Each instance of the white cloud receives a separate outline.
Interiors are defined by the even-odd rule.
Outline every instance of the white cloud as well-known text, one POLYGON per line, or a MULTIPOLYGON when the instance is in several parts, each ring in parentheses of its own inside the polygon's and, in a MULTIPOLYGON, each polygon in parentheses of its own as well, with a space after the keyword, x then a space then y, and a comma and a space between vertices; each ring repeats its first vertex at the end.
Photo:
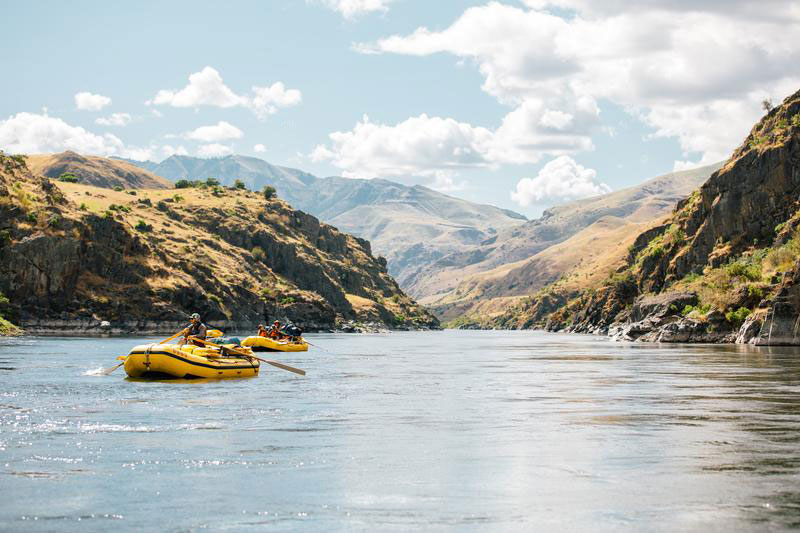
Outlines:
POLYGON ((98 111, 111 104, 112 102, 111 98, 101 95, 88 92, 78 92, 74 96, 76 107, 81 110, 94 111, 98 111))
POLYGON ((522 206, 527 206, 534 204, 557 203, 605 194, 612 191, 609 186, 598 181, 595 170, 586 168, 567 156, 561 156, 547 163, 534 178, 523 178, 516 184, 516 190, 511 192, 512 200, 522 206))
POLYGON ((161 153, 167 158, 173 155, 188 155, 188 152, 185 147, 181 145, 176 147, 171 145, 163 145, 161 148, 161 153))
POLYGON ((376 124, 365 116, 351 131, 330 133, 330 145, 318 145, 311 154, 313 161, 328 160, 343 171, 344 176, 365 178, 409 175, 440 176, 468 168, 495 168, 500 165, 537 163, 544 155, 564 155, 594 148, 587 131, 596 121, 596 108, 585 105, 583 109, 575 107, 572 114, 559 114, 545 109, 534 101, 526 101, 505 116, 500 126, 494 130, 457 121, 451 118, 433 117, 423 114, 393 125, 376 124), (565 130, 568 124, 572 127, 572 131, 558 131, 551 123, 565 130))
POLYGON ((264 118, 268 115, 275 113, 279 108, 293 106, 299 104, 303 98, 300 91, 296 89, 287 89, 282 82, 276 82, 269 86, 252 86, 253 95, 249 96, 237 94, 225 84, 219 72, 210 66, 206 66, 201 71, 190 75, 188 85, 179 90, 162 89, 150 100, 145 101, 145 105, 169 105, 175 107, 189 107, 210 106, 223 108, 240 107, 249 108, 260 118, 264 118))
POLYGON ((265 145, 261 144, 257 144, 253 146, 253 151, 257 153, 262 153, 266 152, 266 148, 265 145))
POLYGON ((108 126, 116 126, 123 127, 130 123, 132 119, 131 115, 127 113, 114 113, 109 116, 97 118, 95 121, 96 124, 108 126))
POLYGON ((286 89, 282 82, 277 82, 267 87, 252 86, 252 90, 254 95, 248 102, 248 106, 252 108, 258 116, 263 117, 277 112, 278 108, 294 106, 300 103, 302 99, 302 95, 300 91, 296 89, 286 89))
POLYGON ((83 153, 107 156, 114 155, 139 159, 144 155, 149 154, 150 149, 126 146, 118 137, 108 133, 101 135, 90 132, 79 126, 72 126, 60 119, 43 114, 20 112, 0 122, 0 148, 10 153, 45 153, 69 150, 83 153))
POLYGON ((361 15, 372 12, 386 12, 392 0, 322 0, 322 3, 327 7, 340 13, 345 19, 353 19, 361 15))
POLYGON ((201 141, 208 143, 224 140, 240 138, 243 137, 243 133, 240 129, 225 121, 220 121, 215 125, 200 127, 192 131, 186 133, 185 137, 189 139, 201 141))
POLYGON ((800 82, 796 67, 800 58, 796 29, 800 19, 800 4, 787 0, 776 0, 768 5, 740 0, 728 2, 677 0, 612 0, 601 2, 589 0, 527 0, 528 9, 494 2, 468 9, 448 27, 440 31, 419 28, 409 35, 388 37, 373 44, 355 46, 360 51, 424 56, 444 52, 475 63, 484 78, 483 89, 503 103, 514 106, 531 105, 544 109, 539 126, 557 132, 573 131, 580 121, 571 116, 582 102, 610 101, 633 113, 655 130, 656 135, 676 138, 686 155, 698 153, 701 161, 708 162, 726 157, 761 115, 759 101, 767 95, 777 100, 795 91, 800 82), (543 9, 551 6, 574 12, 565 19, 543 9))
POLYGON ((197 151, 197 156, 204 158, 217 158, 232 154, 233 152, 232 148, 228 146, 216 143, 200 145, 197 151))

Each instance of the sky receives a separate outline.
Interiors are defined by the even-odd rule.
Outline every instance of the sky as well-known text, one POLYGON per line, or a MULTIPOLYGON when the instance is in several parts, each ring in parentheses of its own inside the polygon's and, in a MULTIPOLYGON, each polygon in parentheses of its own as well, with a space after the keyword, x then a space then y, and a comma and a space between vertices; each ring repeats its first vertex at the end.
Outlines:
POLYGON ((0 35, 4 78, 0 88, 0 149, 14 153, 58 152, 69 149, 84 153, 159 161, 175 153, 208 158, 240 153, 325 176, 385 178, 409 184, 422 184, 468 200, 497 205, 533 217, 549 206, 630 186, 654 176, 725 159, 763 114, 761 103, 766 97, 777 103, 800 88, 800 2, 785 0, 604 0, 441 1, 411 0, 319 0, 120 2, 5 1, 3 12, 9 22, 0 35))

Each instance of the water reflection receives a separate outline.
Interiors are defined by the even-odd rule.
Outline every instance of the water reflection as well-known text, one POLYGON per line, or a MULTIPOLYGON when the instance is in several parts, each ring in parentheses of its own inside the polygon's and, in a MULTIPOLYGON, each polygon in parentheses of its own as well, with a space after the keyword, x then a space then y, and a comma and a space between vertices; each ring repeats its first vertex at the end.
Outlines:
POLYGON ((622 344, 591 337, 522 332, 435 332, 381 335, 318 335, 311 340, 329 350, 286 355, 285 362, 308 370, 306 379, 274 369, 252 379, 143 381, 128 379, 121 373, 105 377, 85 376, 86 370, 109 366, 113 356, 149 339, 25 339, 0 342, 0 364, 18 370, 0 373, 0 491, 14 496, 0 501, 0 530, 75 528, 105 530, 110 523, 136 529, 159 529, 166 514, 175 528, 381 529, 466 528, 474 529, 667 530, 782 528, 800 525, 800 500, 795 485, 800 469, 800 351, 784 347, 705 346, 622 344))

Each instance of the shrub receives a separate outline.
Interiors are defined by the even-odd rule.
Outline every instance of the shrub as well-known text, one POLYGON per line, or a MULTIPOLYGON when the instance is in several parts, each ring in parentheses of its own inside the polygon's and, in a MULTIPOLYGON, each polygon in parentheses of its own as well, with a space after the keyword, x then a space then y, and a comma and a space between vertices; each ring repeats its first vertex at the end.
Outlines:
POLYGON ((79 207, 79 210, 86 211, 88 210, 88 207, 86 203, 81 203, 79 207))
POLYGON ((174 194, 172 198, 174 202, 179 203, 183 201, 184 200, 183 196, 182 196, 178 194, 174 194))
POLYGON ((682 245, 686 240, 686 235, 684 231, 676 224, 672 224, 668 229, 666 233, 666 237, 668 241, 676 245, 682 245))
POLYGON ((282 298, 280 302, 281 304, 286 305, 294 303, 296 301, 294 297, 290 296, 285 296, 287 297, 282 298))
POLYGON ((800 114, 796 114, 792 116, 791 121, 791 125, 796 127, 799 126, 800 126, 800 114))
POLYGON ((209 187, 213 187, 218 186, 220 185, 220 181, 214 178, 207 178, 205 182, 205 184, 209 187))
POLYGON ((764 294, 763 288, 756 285, 748 285, 748 297, 755 299, 759 299, 759 300, 763 298, 764 294))
POLYGON ((395 294, 391 297, 392 302, 397 303, 399 302, 399 295, 395 294))
POLYGON ((727 321, 735 326, 740 326, 751 313, 751 311, 744 307, 739 307, 738 309, 727 312, 725 316, 727 321))
POLYGON ((266 255, 264 251, 261 247, 257 246, 255 246, 252 250, 251 252, 254 258, 262 262, 266 255))
POLYGON ((122 192, 124 189, 120 186, 118 185, 113 187, 113 190, 117 192, 122 192))
POLYGON ((276 196, 276 189, 274 186, 268 185, 263 187, 262 192, 263 195, 266 200, 270 200, 276 196))
POLYGON ((141 232, 148 232, 152 230, 152 226, 148 224, 143 220, 141 219, 140 218, 135 226, 135 229, 141 232))
POLYGON ((240 179, 236 179, 234 183, 234 187, 237 189, 242 190, 246 189, 245 183, 241 180, 240 179))
POLYGON ((135 196, 137 195, 137 192, 133 190, 129 190, 125 192, 130 195, 135 196))
POLYGON ((406 317, 402 314, 396 314, 395 313, 394 318, 395 323, 400 324, 404 324, 406 321, 406 317))
POLYGON ((48 219, 48 225, 55 228, 58 228, 62 220, 60 215, 53 213, 48 219))
POLYGON ((27 219, 29 223, 33 224, 37 223, 38 219, 37 215, 35 212, 31 212, 27 214, 27 219))
POLYGON ((103 214, 103 218, 108 219, 110 219, 114 217, 114 213, 113 212, 109 210, 105 210, 103 214))
POLYGON ((60 181, 70 183, 76 183, 79 181, 79 177, 73 173, 67 172, 65 172, 60 175, 58 179, 60 181))
POLYGON ((760 263, 751 262, 744 259, 740 259, 726 265, 725 269, 728 275, 735 278, 742 278, 751 281, 760 281, 762 277, 762 272, 760 263))
POLYGON ((181 179, 175 182, 175 188, 180 189, 189 188, 193 186, 193 184, 189 181, 185 179, 181 179))

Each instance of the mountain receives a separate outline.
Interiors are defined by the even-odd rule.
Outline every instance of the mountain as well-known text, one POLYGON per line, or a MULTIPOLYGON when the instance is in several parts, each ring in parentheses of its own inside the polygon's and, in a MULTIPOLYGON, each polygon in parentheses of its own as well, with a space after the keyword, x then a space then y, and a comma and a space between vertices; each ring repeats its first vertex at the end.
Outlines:
POLYGON ((216 326, 247 329, 272 318, 289 319, 308 329, 352 328, 350 321, 379 324, 398 329, 438 327, 438 321, 406 296, 387 272, 385 260, 373 256, 368 241, 343 233, 279 199, 248 191, 222 188, 113 190, 80 183, 57 182, 29 170, 25 157, 0 154, 0 293, 0 313, 33 333, 85 333, 89 332, 144 333, 174 331, 195 311, 216 326))
POLYGON ((77 176, 80 183, 107 188, 121 187, 127 189, 135 188, 154 189, 161 189, 172 188, 173 184, 162 177, 123 160, 111 159, 102 157, 83 155, 70 151, 66 151, 62 153, 31 155, 27 156, 27 166, 34 173, 55 179, 65 173, 71 173, 77 176))
POLYGON ((259 190, 267 184, 276 187, 279 195, 293 206, 316 216, 340 229, 371 241, 375 252, 386 257, 389 271, 403 287, 419 276, 419 271, 438 259, 491 238, 504 229, 520 225, 527 220, 523 215, 488 205, 476 204, 446 195, 422 186, 408 186, 382 179, 350 179, 338 177, 319 178, 300 170, 272 165, 258 158, 235 155, 213 159, 204 159, 175 155, 158 164, 150 162, 133 162, 173 181, 180 179, 199 180, 213 177, 230 186, 239 178, 252 190, 259 190))
POLYGON ((732 342, 762 344, 799 344, 800 302, 800 124, 800 90, 763 116, 729 160, 689 197, 679 202, 664 222, 636 236, 621 267, 601 283, 567 287, 559 281, 535 293, 490 321, 494 327, 544 327, 551 330, 606 333, 620 339, 668 342, 732 342))
POLYGON ((630 188, 569 203, 546 210, 541 218, 505 230, 483 243, 444 257, 420 270, 419 274, 406 285, 408 291, 432 307, 442 317, 449 319, 478 310, 471 308, 488 298, 522 296, 554 281, 582 261, 594 256, 598 258, 598 268, 608 268, 614 261, 613 247, 625 243, 629 244, 638 233, 660 218, 666 216, 677 201, 686 196, 720 167, 722 163, 692 170, 672 173, 656 177, 630 188))

